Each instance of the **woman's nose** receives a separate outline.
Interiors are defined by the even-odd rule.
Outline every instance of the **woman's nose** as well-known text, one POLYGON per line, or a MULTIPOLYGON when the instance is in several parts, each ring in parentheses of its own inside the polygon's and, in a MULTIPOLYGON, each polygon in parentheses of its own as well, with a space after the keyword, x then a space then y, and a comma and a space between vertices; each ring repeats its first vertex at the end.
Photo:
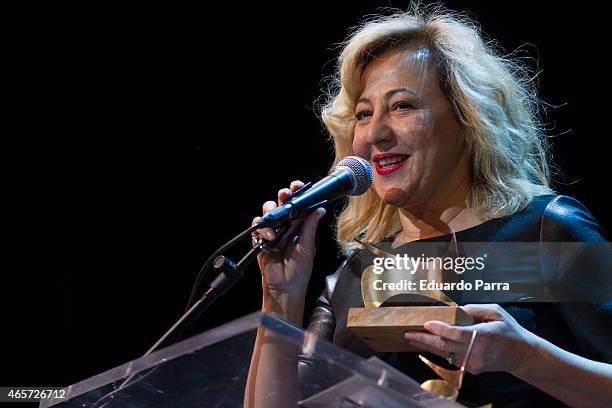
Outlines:
POLYGON ((371 145, 383 145, 389 143, 394 140, 394 135, 393 131, 386 121, 384 117, 377 118, 373 117, 367 132, 366 137, 367 142, 371 145))

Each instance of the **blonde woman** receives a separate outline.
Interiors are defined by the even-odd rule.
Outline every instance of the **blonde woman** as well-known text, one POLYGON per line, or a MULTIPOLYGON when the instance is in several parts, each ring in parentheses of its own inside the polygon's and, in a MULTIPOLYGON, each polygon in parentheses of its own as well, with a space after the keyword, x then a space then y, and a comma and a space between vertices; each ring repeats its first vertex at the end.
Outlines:
MULTIPOLYGON (((453 230, 458 241, 499 242, 606 242, 607 238, 590 213, 576 199, 555 195, 549 184, 546 140, 538 119, 538 105, 535 91, 522 65, 502 56, 486 41, 472 22, 441 9, 416 9, 369 20, 349 37, 339 58, 338 78, 321 116, 335 144, 336 161, 350 154, 367 159, 375 169, 373 185, 365 195, 351 198, 337 220, 337 241, 348 258, 331 277, 311 317, 309 329, 342 347, 363 354, 368 350, 346 327, 347 308, 363 306, 357 265, 353 262, 360 250, 354 238, 372 242, 391 241, 397 246, 446 239, 453 230)), ((451 362, 459 361, 466 349, 472 329, 480 332, 467 369, 473 375, 459 399, 476 404, 492 402, 494 406, 607 406, 612 399, 612 305, 603 303, 580 304, 466 305, 463 309, 475 319, 475 326, 456 327, 433 321, 426 324, 427 332, 406 334, 406 342, 451 362)), ((263 253, 258 257, 264 292, 263 309, 300 326, 303 318, 304 299, 313 264, 316 225, 326 211, 319 209, 304 220, 299 240, 281 253, 263 253)), ((259 334, 255 345, 245 401, 246 406, 292 406, 298 397, 296 377, 298 362, 279 359, 281 345, 259 334)), ((398 367, 419 381, 433 377, 429 372, 424 379, 414 352, 387 356, 398 367)), ((303 184, 295 180, 288 189, 279 190, 277 200, 264 203, 263 214, 274 209, 303 184)), ((308 365, 301 362, 299 375, 308 382, 308 365)), ((266 239, 274 239, 273 230, 261 230, 256 233, 266 239)))

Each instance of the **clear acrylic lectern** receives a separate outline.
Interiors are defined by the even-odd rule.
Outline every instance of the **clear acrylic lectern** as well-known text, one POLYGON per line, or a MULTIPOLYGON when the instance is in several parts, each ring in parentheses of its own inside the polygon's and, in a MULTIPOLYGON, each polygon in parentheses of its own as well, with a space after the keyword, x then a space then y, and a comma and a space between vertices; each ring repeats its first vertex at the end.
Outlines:
POLYGON ((251 357, 258 328, 269 338, 282 345, 278 349, 283 351, 276 358, 287 363, 296 365, 295 374, 275 379, 264 400, 269 397, 271 408, 278 394, 291 389, 298 390, 294 404, 299 407, 462 407, 458 403, 441 399, 421 389, 419 384, 377 358, 366 360, 296 327, 272 315, 257 312, 177 343, 68 387, 65 400, 42 400, 40 407, 68 408, 85 407, 97 408, 236 407, 242 407, 251 357), (306 369, 308 374, 298 373, 298 361, 301 370, 306 369))

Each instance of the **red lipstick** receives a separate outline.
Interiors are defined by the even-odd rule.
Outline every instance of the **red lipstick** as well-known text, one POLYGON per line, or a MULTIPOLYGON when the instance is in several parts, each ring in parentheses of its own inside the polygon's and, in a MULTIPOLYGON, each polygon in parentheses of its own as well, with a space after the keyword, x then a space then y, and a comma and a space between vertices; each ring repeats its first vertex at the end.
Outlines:
POLYGON ((391 153, 385 153, 383 154, 378 154, 373 156, 372 160, 374 163, 376 172, 380 175, 387 175, 392 173, 401 168, 410 156, 401 154, 391 153))

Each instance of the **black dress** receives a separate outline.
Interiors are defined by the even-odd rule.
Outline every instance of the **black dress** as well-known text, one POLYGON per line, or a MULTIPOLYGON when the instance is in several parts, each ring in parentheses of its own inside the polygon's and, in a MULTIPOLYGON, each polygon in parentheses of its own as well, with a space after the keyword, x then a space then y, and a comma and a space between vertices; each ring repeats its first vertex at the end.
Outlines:
MULTIPOLYGON (((509 217, 493 219, 471 228, 456 233, 457 242, 607 242, 607 236, 594 218, 582 204, 570 197, 546 195, 534 198, 526 209, 509 217)), ((612 363, 612 302, 601 300, 594 302, 569 303, 521 302, 500 303, 522 326, 539 336, 572 353, 601 362, 612 363)), ((337 271, 326 278, 326 288, 318 300, 307 328, 337 345, 364 357, 376 355, 420 382, 437 377, 434 373, 417 359, 417 353, 376 353, 346 328, 347 310, 352 307, 363 307, 361 288, 362 263, 358 261, 358 250, 347 258, 337 271)), ((510 374, 501 372, 489 372, 474 376, 467 373, 458 401, 470 407, 492 402, 495 407, 565 406, 562 403, 510 374)), ((607 264, 601 287, 612 289, 612 271, 606 271, 611 265, 607 264)), ((299 374, 302 381, 308 381, 308 360, 299 362, 299 374)), ((437 356, 426 353, 427 357, 443 367, 447 363, 437 356)), ((449 239, 448 235, 417 241, 422 242, 449 239)))

